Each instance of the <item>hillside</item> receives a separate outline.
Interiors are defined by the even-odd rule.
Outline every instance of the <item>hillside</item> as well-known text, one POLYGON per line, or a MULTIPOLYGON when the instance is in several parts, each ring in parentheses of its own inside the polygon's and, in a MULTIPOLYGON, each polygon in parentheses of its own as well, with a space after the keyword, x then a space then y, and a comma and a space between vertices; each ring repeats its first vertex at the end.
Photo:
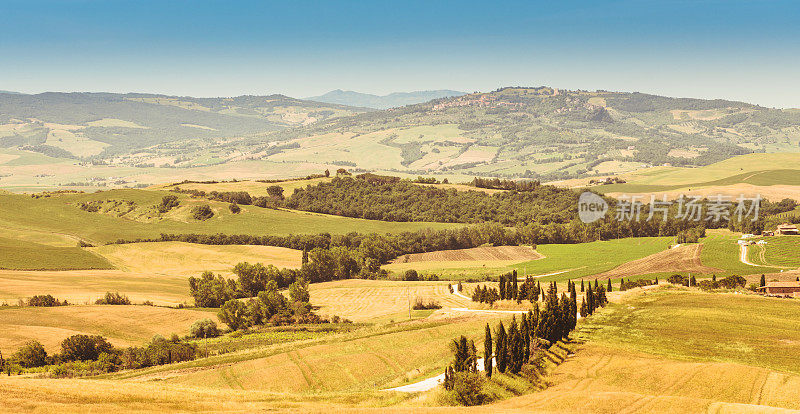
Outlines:
MULTIPOLYGON (((327 169, 384 172, 402 176, 434 175, 458 183, 479 176, 550 181, 645 172, 636 179, 641 183, 675 184, 666 179, 679 175, 693 175, 691 168, 673 175, 677 167, 708 166, 755 152, 766 164, 775 153, 800 153, 800 111, 772 109, 735 101, 661 97, 639 93, 573 91, 548 88, 514 88, 433 100, 384 111, 299 100, 282 96, 219 98, 197 98, 134 94, 60 94, 22 95, 0 94, 0 187, 20 191, 67 188, 142 186, 186 179, 201 180, 258 179, 305 175, 327 169)), ((720 179, 714 175, 702 181, 720 179)))
POLYGON ((0 148, 21 147, 53 156, 70 157, 108 156, 137 150, 154 145, 183 140, 215 141, 224 138, 264 132, 365 111, 360 109, 300 100, 280 95, 260 96, 242 96, 230 98, 197 98, 142 94, 85 93, 44 93, 35 95, 0 93, 0 148))
POLYGON ((436 99, 466 95, 466 93, 452 90, 432 90, 408 92, 397 92, 381 96, 377 95, 337 89, 319 96, 305 98, 306 100, 335 104, 359 107, 364 107, 378 109, 385 109, 421 103, 436 99))
POLYGON ((227 144, 229 149, 246 152, 266 140, 285 142, 285 147, 260 157, 276 162, 301 163, 310 160, 369 170, 383 170, 419 174, 555 179, 629 171, 652 165, 706 165, 750 152, 797 152, 800 148, 800 116, 795 111, 770 109, 735 101, 672 98, 636 93, 571 91, 542 87, 538 88, 507 88, 488 93, 477 93, 387 110, 334 119, 262 136, 243 139, 227 144))

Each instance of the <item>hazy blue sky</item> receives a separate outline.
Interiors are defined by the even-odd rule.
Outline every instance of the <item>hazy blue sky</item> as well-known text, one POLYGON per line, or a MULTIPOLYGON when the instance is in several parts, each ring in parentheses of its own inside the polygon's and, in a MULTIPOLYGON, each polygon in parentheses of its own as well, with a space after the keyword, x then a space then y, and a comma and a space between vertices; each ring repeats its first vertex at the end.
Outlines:
POLYGON ((487 90, 513 85, 651 92, 670 96, 721 97, 780 107, 800 107, 800 1, 740 0, 634 1, 419 1, 162 1, 0 0, 0 89, 28 92, 55 91, 149 92, 201 96, 281 93, 302 98, 339 88, 374 93, 428 89, 487 90))

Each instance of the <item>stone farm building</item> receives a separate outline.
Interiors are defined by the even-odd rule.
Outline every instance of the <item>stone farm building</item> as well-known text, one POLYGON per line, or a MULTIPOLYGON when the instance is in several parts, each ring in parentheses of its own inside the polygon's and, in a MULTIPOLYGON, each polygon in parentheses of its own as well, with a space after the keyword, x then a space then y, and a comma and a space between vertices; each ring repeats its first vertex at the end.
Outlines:
POLYGON ((800 234, 800 232, 796 226, 792 224, 785 223, 778 226, 775 232, 775 235, 796 235, 800 234))
POLYGON ((758 288, 768 295, 781 296, 793 296, 795 297, 800 296, 800 282, 796 281, 782 282, 767 282, 765 286, 758 288))

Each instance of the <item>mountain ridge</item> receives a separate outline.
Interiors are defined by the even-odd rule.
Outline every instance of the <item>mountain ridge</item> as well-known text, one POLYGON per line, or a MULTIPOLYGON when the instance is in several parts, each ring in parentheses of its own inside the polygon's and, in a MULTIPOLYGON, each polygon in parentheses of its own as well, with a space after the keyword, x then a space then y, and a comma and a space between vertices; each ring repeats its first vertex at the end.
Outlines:
POLYGON ((304 98, 307 100, 335 104, 340 104, 357 107, 364 107, 378 109, 386 109, 421 103, 436 99, 466 95, 467 93, 458 91, 445 89, 437 90, 425 90, 406 92, 395 92, 385 95, 379 95, 339 89, 337 89, 318 96, 304 98))

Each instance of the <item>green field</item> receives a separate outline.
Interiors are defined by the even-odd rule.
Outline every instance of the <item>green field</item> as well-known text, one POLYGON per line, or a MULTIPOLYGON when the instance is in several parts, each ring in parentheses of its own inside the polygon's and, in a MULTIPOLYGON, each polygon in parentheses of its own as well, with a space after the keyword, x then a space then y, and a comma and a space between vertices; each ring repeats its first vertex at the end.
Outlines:
POLYGON ((111 190, 88 194, 68 194, 36 199, 24 195, 0 194, 0 227, 15 228, 23 227, 31 230, 66 234, 80 237, 97 244, 110 242, 120 239, 156 238, 163 233, 176 233, 276 235, 329 233, 340 234, 351 232, 372 233, 396 233, 427 228, 440 229, 456 227, 460 225, 441 223, 416 223, 385 222, 350 218, 305 212, 267 209, 251 206, 242 206, 242 213, 234 215, 227 209, 227 203, 193 199, 180 195, 182 205, 187 206, 183 215, 171 212, 162 220, 137 221, 111 215, 84 211, 77 207, 78 203, 87 201, 120 200, 132 201, 143 209, 151 208, 160 202, 165 193, 161 191, 135 190, 111 190), (209 204, 215 212, 215 217, 201 222, 188 218, 188 207, 196 204, 209 204))
POLYGON ((611 304, 608 311, 586 321, 585 329, 594 331, 590 336, 591 340, 601 344, 660 355, 671 358, 708 361, 731 362, 800 374, 800 360, 797 356, 796 347, 800 340, 800 302, 763 297, 756 295, 716 294, 671 288, 648 293, 623 304, 611 304))
POLYGON ((752 262, 758 264, 795 268, 800 267, 800 237, 794 236, 779 236, 775 237, 766 237, 767 244, 762 246, 759 245, 750 247, 749 255, 752 262))
MULTIPOLYGON (((777 272, 781 270, 769 267, 752 266, 745 264, 740 261, 740 246, 735 242, 739 239, 739 235, 726 230, 707 231, 707 237, 700 240, 703 245, 701 253, 701 260, 704 265, 724 270, 720 275, 729 275, 733 274, 744 275, 777 272)), ((753 246, 748 247, 752 250, 753 246)))
POLYGON ((632 295, 620 302, 611 304, 602 311, 580 322, 576 336, 579 344, 574 355, 556 369, 545 390, 502 401, 491 407, 497 410, 522 410, 529 412, 651 413, 658 412, 775 413, 800 409, 797 394, 800 390, 800 363, 796 350, 800 337, 800 302, 749 295, 699 292, 695 289, 662 288, 632 295))
MULTIPOLYGON (((800 170, 794 169, 777 169, 775 170, 767 170, 743 173, 719 179, 708 181, 699 181, 687 184, 645 184, 635 183, 615 184, 605 185, 597 187, 598 191, 604 193, 612 193, 621 192, 625 193, 656 192, 668 191, 686 188, 690 188, 694 189, 707 187, 740 184, 749 184, 759 186, 782 185, 787 185, 800 186, 800 170)), ((702 172, 698 175, 703 176, 702 172)))
POLYGON ((57 247, 14 239, 0 237, 0 269, 21 270, 64 270, 87 269, 109 269, 113 266, 104 258, 78 247, 57 247))

